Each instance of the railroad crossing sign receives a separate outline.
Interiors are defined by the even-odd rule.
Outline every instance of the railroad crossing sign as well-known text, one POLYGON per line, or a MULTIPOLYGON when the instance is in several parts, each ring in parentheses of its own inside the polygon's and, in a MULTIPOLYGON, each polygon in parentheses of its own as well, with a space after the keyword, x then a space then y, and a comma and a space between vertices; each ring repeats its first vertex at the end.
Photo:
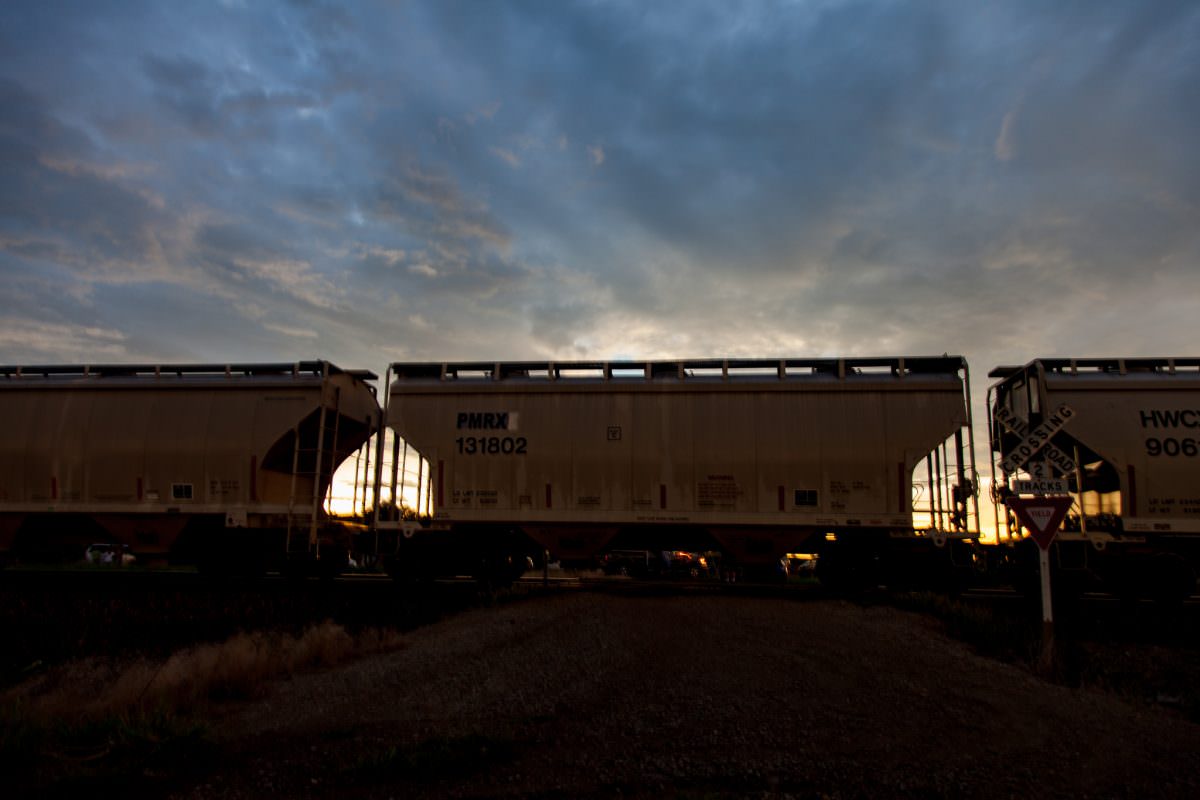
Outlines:
MULTIPOLYGON (((1025 421, 1016 415, 1011 409, 1004 406, 996 406, 993 413, 994 419, 1000 422, 1010 431, 1023 439, 1029 435, 1029 428, 1025 421)), ((1062 474, 1075 474, 1077 469, 1073 458, 1058 448, 1054 444, 1047 442, 1042 449, 1046 459, 1057 467, 1062 474)), ((1027 467, 1033 476, 1043 477, 1042 462, 1034 462, 1027 467)))
POLYGON ((1021 497, 1011 496, 1004 501, 1012 509, 1021 523, 1029 532, 1042 551, 1048 550, 1067 512, 1073 505, 1073 498, 1065 496, 1021 497))
POLYGON ((1051 437, 1070 421, 1076 413, 1067 404, 1061 404, 1055 412, 1047 417, 1042 424, 1026 435, 1022 442, 1012 449, 1007 457, 1000 464, 1002 470, 1007 474, 1013 473, 1035 455, 1049 444, 1051 437))

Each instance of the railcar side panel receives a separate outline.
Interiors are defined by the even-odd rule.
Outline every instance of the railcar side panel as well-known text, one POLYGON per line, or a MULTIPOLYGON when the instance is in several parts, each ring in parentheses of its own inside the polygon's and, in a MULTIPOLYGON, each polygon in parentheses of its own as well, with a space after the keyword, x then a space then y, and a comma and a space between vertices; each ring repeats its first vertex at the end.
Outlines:
POLYGON ((1200 533, 1200 428, 1200 378, 1178 382, 1192 384, 1180 387, 1146 383, 1139 391, 1058 388, 1055 383, 1048 383, 1047 400, 1052 403, 1066 403, 1077 412, 1066 431, 1112 466, 1119 481, 1125 530, 1164 530, 1163 523, 1176 532, 1200 533))
POLYGON ((962 424, 961 401, 956 394, 936 402, 911 403, 914 396, 793 398, 677 395, 654 397, 621 394, 587 397, 470 394, 394 396, 390 418, 402 437, 434 465, 443 482, 437 490, 440 514, 449 518, 458 510, 478 510, 515 519, 550 510, 585 517, 673 511, 692 513, 771 514, 782 512, 891 516, 911 513, 910 479, 913 468, 938 443, 962 424), (497 432, 456 429, 456 416, 469 413, 519 418, 519 425, 497 432), (781 509, 779 487, 787 489, 781 509))

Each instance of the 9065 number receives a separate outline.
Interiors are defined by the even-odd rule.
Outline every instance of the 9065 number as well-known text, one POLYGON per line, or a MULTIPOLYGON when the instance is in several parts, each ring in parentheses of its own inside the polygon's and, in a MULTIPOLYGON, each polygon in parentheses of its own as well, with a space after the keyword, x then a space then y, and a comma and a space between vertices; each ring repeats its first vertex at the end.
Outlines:
POLYGON ((1147 454, 1153 457, 1164 455, 1170 457, 1182 456, 1189 457, 1194 457, 1200 454, 1200 442, 1194 439, 1186 438, 1182 439, 1170 438, 1147 438, 1145 441, 1147 454))
POLYGON ((455 441, 459 455, 526 455, 527 441, 525 437, 459 437, 455 441))

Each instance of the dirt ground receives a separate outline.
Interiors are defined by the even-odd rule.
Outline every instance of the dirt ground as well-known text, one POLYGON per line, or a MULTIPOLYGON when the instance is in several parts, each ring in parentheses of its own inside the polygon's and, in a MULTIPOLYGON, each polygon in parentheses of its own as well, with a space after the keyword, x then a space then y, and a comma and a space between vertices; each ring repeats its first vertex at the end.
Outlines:
POLYGON ((259 700, 225 706, 209 724, 218 757, 205 774, 174 794, 179 798, 320 797, 1041 797, 1199 797, 1200 793, 1200 728, 1167 709, 1044 682, 1024 669, 985 658, 943 635, 931 619, 886 607, 867 607, 826 599, 798 601, 713 595, 642 597, 577 592, 535 597, 465 613, 407 634, 399 650, 274 683, 259 700))

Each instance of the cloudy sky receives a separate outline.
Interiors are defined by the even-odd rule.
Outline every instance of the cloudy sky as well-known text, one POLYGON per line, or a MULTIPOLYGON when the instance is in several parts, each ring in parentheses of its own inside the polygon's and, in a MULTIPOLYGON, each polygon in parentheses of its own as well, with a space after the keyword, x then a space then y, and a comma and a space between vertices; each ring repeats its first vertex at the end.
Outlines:
POLYGON ((1043 355, 1198 355, 1200 332, 1200 5, 1193 2, 841 2, 448 2, 10 2, 0 17, 0 362, 329 360, 382 373, 391 360, 965 354, 981 395, 987 368, 1043 355))

